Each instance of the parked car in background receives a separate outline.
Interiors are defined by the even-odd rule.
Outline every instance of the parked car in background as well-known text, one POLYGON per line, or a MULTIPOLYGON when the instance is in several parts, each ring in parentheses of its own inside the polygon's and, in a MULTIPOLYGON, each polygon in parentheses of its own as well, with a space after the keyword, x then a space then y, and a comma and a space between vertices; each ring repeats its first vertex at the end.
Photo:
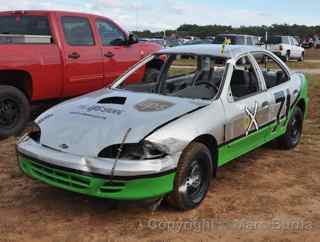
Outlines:
MULTIPOLYGON (((0 12, 0 19, 0 137, 5 137, 17 134, 24 128, 29 118, 30 104, 41 101, 57 99, 63 99, 80 95, 103 87, 109 84, 129 67, 151 53, 157 51, 161 48, 158 44, 142 42, 138 42, 134 36, 130 35, 117 24, 109 18, 87 14, 55 11, 17 11, 13 12, 0 12)), ((151 76, 160 69, 159 65, 149 66, 145 72, 145 76, 151 76)))
POLYGON ((220 34, 214 39, 213 43, 216 44, 223 44, 225 40, 225 39, 229 39, 231 41, 231 45, 258 45, 259 43, 259 37, 257 36, 248 35, 230 34, 220 34))
POLYGON ((305 48, 312 48, 314 45, 314 41, 312 37, 308 37, 304 38, 304 39, 302 43, 302 47, 305 48))
POLYGON ((266 42, 267 49, 275 54, 279 57, 284 61, 286 62, 290 60, 291 59, 295 59, 299 61, 304 61, 305 48, 301 47, 297 40, 294 37, 290 36, 271 36, 266 42))
POLYGON ((181 210, 188 210, 198 207, 205 198, 211 182, 216 176, 219 167, 273 140, 277 140, 280 147, 284 149, 294 149, 300 142, 304 120, 307 115, 309 98, 307 81, 303 73, 291 72, 285 64, 271 52, 252 46, 227 46, 225 52, 221 53, 222 45, 196 45, 166 49, 147 57, 108 87, 57 106, 42 114, 36 121, 35 128, 20 139, 17 146, 20 167, 26 175, 55 187, 69 191, 96 197, 123 200, 134 200, 164 197, 171 206, 181 210), (145 81, 138 73, 156 60, 166 60, 159 74, 159 78, 145 81), (264 55, 265 63, 260 64, 255 57, 257 53, 264 55), (181 60, 184 55, 193 56, 188 63, 181 60))
POLYGON ((159 44, 162 48, 166 48, 167 46, 167 41, 165 39, 161 38, 140 38, 139 41, 145 42, 149 42, 159 44))
POLYGON ((194 40, 191 40, 183 44, 184 45, 194 45, 209 44, 213 44, 214 42, 214 40, 210 39, 198 39, 194 40))

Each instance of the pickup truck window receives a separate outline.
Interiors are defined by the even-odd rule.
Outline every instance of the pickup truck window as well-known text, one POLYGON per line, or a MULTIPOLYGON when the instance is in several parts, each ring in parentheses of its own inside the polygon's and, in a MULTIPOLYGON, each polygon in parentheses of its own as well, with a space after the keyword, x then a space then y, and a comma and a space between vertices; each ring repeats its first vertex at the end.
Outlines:
POLYGON ((126 40, 126 37, 122 31, 116 26, 110 22, 109 22, 105 20, 97 20, 96 23, 97 28, 100 35, 101 40, 103 45, 106 46, 123 44, 126 40))
POLYGON ((291 45, 289 37, 285 36, 283 38, 282 36, 283 43, 286 44, 291 45))
POLYGON ((50 36, 51 34, 48 17, 46 16, 31 16, 12 15, 8 16, 0 16, 0 34, 13 35, 35 35, 50 36))
POLYGON ((79 17, 63 16, 62 19, 62 23, 66 42, 70 45, 73 46, 92 46, 95 44, 93 34, 88 19, 84 17, 79 17))

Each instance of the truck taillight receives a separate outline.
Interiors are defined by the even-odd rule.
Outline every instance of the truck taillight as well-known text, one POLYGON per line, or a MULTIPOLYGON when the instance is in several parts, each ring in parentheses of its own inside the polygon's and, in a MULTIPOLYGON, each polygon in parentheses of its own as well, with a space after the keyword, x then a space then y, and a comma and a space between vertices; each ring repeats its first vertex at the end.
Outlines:
POLYGON ((283 46, 281 45, 280 44, 279 50, 282 51, 283 50, 283 46))

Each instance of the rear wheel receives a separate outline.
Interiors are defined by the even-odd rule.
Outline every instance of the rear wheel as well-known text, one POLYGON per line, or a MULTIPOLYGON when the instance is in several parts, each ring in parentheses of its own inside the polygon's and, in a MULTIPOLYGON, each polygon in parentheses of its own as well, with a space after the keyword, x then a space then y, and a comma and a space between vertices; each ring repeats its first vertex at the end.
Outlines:
POLYGON ((174 189, 172 193, 167 196, 167 202, 172 206, 181 210, 189 210, 198 207, 204 199, 208 191, 212 175, 213 168, 212 167, 212 158, 210 152, 206 146, 200 143, 192 143, 183 153, 181 157, 179 162, 175 179, 174 184, 174 189))
POLYGON ((0 86, 0 138, 5 138, 10 136, 19 134, 24 128, 29 119, 30 113, 30 107, 29 102, 25 95, 18 89, 14 87, 10 86, 0 86))
POLYGON ((300 107, 296 107, 293 112, 288 124, 286 133, 277 140, 280 147, 280 148, 289 150, 295 148, 300 142, 303 128, 303 124, 304 116, 302 111, 300 107))
POLYGON ((303 62, 304 60, 304 51, 303 53, 302 51, 301 56, 298 61, 303 62))
POLYGON ((288 62, 290 59, 290 52, 287 52, 285 56, 282 58, 284 62, 288 62))

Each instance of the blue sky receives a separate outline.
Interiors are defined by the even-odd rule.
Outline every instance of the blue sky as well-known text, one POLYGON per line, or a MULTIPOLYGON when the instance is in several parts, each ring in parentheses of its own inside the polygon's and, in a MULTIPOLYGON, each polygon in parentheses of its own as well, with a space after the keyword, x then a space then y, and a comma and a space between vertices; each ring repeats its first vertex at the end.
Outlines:
POLYGON ((43 0, 0 0, 0 10, 33 9, 52 9, 72 11, 79 11, 99 14, 111 17, 129 30, 137 29, 140 30, 146 29, 157 30, 162 30, 166 28, 175 28, 181 24, 188 23, 203 25, 210 24, 220 24, 237 26, 244 25, 268 25, 278 23, 298 24, 315 25, 320 24, 320 0, 310 0, 306 1, 298 0, 271 0, 267 1, 257 0, 225 0, 221 1, 207 0, 140 0, 43 0))

